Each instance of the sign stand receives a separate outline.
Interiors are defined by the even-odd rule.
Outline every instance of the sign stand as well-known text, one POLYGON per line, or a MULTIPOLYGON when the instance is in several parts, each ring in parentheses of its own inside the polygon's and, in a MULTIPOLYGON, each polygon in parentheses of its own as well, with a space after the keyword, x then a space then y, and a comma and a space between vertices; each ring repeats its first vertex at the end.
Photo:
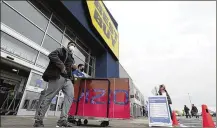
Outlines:
POLYGON ((167 97, 165 96, 150 96, 152 97, 148 97, 148 108, 149 112, 148 110, 149 123, 149 127, 156 126, 172 127, 172 122, 169 108, 167 100, 167 97))

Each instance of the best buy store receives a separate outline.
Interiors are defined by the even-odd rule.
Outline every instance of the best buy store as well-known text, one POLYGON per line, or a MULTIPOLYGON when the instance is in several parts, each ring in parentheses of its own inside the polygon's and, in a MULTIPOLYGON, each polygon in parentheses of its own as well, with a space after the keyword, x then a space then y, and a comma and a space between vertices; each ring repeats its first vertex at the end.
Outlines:
MULTIPOLYGON (((108 77, 120 77, 119 68, 119 63, 118 59, 119 55, 119 36, 117 28, 119 26, 102 1, 69 1, 51 0, 9 1, 1 0, 1 39, 0 86, 0 115, 34 115, 35 111, 41 91, 46 88, 47 83, 42 80, 41 76, 49 62, 47 55, 52 51, 60 47, 66 47, 66 44, 70 41, 74 41, 77 46, 74 57, 76 64, 85 63, 85 73, 93 77, 107 78, 108 77)), ((53 100, 47 113, 47 115, 59 115, 62 108, 63 96, 62 92, 60 92, 53 100)))

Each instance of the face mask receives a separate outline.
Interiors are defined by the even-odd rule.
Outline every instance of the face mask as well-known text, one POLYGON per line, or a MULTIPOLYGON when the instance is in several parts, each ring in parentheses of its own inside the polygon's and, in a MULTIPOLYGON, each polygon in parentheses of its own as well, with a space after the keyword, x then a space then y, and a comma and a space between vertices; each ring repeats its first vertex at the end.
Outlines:
POLYGON ((80 71, 83 72, 84 70, 84 68, 81 68, 80 71))
POLYGON ((74 52, 75 47, 74 46, 70 46, 69 49, 71 52, 74 52))

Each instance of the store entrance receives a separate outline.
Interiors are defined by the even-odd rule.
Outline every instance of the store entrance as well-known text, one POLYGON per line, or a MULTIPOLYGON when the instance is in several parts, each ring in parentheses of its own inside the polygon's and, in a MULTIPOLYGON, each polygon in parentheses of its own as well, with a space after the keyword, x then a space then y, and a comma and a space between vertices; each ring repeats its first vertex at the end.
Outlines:
POLYGON ((2 58, 1 57, 0 68, 0 109, 0 115, 16 115, 21 101, 26 84, 30 71, 31 70, 18 64, 7 60, 2 58))

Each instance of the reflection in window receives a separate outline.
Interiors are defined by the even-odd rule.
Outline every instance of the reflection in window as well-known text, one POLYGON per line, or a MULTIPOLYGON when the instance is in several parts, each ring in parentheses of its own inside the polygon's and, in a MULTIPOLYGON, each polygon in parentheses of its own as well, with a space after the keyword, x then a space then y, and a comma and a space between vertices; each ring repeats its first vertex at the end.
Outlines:
POLYGON ((48 23, 48 20, 38 11, 28 2, 26 1, 5 1, 14 8, 23 15, 38 26, 45 31, 46 27, 48 23))
POLYGON ((36 110, 37 105, 38 107, 39 100, 33 100, 31 104, 29 109, 34 110, 36 110))
POLYGON ((21 108, 26 109, 27 109, 29 105, 29 100, 25 100, 24 103, 23 107, 21 108))
POLYGON ((37 102, 39 99, 40 93, 30 91, 26 91, 26 94, 24 98, 25 99, 23 104, 21 104, 22 108, 23 109, 27 109, 27 110, 31 111, 37 107, 34 106, 37 106, 37 102))
POLYGON ((2 22, 19 33, 23 35, 29 39, 40 45, 42 41, 44 34, 44 32, 43 32, 31 23, 16 12, 9 7, 4 3, 2 3, 1 6, 1 22, 2 22), (24 26, 26 27, 23 27, 24 26))
POLYGON ((32 75, 29 85, 31 86, 38 87, 44 89, 46 89, 47 85, 47 82, 43 81, 42 76, 34 73, 32 73, 32 75))
POLYGON ((47 50, 51 52, 57 49, 58 48, 60 48, 60 44, 50 37, 51 36, 46 35, 43 45, 43 47, 47 49, 47 50))
POLYGON ((38 51, 37 51, 34 49, 28 46, 14 38, 7 34, 3 32, 1 32, 1 49, 10 53, 16 56, 24 59, 30 62, 30 63, 34 63, 35 62, 38 51))
POLYGON ((48 56, 47 56, 42 53, 40 53, 38 59, 36 63, 36 65, 42 67, 43 68, 47 68, 48 65, 50 60, 49 60, 48 56))

